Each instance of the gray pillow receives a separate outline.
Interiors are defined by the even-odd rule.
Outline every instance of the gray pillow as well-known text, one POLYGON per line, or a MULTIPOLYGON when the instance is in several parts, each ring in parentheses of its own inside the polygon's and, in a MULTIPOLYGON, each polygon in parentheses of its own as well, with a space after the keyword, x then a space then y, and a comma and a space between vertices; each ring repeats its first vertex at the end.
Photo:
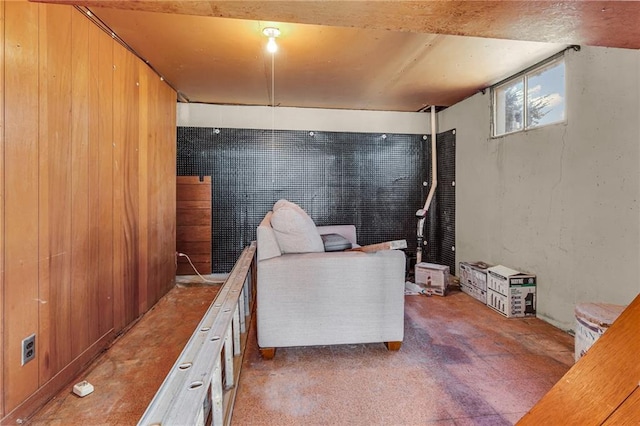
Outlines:
POLYGON ((321 236, 324 247, 325 252, 341 251, 352 248, 352 245, 350 241, 342 235, 334 233, 322 235, 321 236))

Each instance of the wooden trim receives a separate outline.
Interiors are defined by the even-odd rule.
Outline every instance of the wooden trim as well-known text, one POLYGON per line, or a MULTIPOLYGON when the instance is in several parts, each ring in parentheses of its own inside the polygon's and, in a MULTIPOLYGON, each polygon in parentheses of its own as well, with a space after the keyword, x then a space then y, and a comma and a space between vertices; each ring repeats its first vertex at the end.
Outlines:
MULTIPOLYGON (((4 264, 5 250, 4 219, 5 202, 4 191, 4 146, 5 142, 4 137, 5 128, 4 117, 4 99, 5 95, 4 90, 4 71, 5 67, 4 52, 4 45, 5 30, 4 26, 5 2, 0 2, 0 110, 0 359, 3 359, 4 349, 4 293, 5 289, 4 284, 4 264)), ((4 407, 4 367, 0 367, 0 419, 4 416, 5 412, 4 407)))

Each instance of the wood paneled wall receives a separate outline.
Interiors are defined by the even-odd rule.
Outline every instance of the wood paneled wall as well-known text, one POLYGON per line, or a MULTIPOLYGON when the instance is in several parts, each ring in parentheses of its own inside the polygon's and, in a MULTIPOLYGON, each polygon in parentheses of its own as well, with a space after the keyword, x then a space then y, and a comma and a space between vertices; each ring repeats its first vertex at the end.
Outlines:
POLYGON ((0 6, 0 298, 0 395, 0 417, 8 423, 30 414, 64 386, 124 328, 155 304, 173 285, 175 270, 175 222, 176 94, 151 69, 71 6, 30 3, 26 1, 1 1, 0 6), (36 359, 21 366, 21 340, 36 333, 36 359))

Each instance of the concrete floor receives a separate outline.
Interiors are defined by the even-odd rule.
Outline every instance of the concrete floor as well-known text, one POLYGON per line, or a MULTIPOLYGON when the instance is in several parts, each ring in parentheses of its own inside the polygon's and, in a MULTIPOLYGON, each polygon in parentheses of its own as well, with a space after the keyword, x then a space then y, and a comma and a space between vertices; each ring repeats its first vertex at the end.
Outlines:
POLYGON ((234 425, 512 425, 524 415, 565 373, 573 364, 573 337, 536 318, 507 319, 463 293, 455 292, 445 297, 407 296, 405 308, 405 338, 400 352, 388 352, 383 344, 352 345, 278 349, 274 361, 263 361, 257 351, 255 335, 250 336, 232 419, 234 425))
MULTIPOLYGON (((512 425, 526 413, 573 364, 573 337, 536 318, 506 319, 465 294, 454 292, 445 297, 406 296, 405 339, 400 352, 388 352, 383 344, 349 345, 278 349, 274 360, 264 362, 258 354, 255 336, 255 327, 251 327, 232 420, 232 425, 366 425, 381 424, 404 425, 512 425)), ((174 288, 158 305, 112 346, 78 381, 86 379, 96 386, 96 392, 82 399, 73 395, 70 386, 27 423, 35 425, 94 425, 135 424, 141 415, 217 291, 217 286, 174 288)))

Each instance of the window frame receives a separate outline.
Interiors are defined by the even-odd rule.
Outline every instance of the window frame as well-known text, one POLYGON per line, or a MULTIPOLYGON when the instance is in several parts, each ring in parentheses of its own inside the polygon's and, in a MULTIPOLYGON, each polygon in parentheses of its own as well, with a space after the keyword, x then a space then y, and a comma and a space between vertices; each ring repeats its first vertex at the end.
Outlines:
POLYGON ((543 61, 491 86, 491 138, 497 138, 502 137, 539 128, 568 122, 567 121, 567 80, 566 63, 564 51, 559 53, 543 61), (539 74, 545 70, 552 68, 562 62, 564 66, 564 79, 563 84, 564 110, 563 119, 549 123, 532 125, 528 123, 529 119, 528 113, 529 101, 528 91, 529 87, 529 77, 535 74, 539 74), (523 118, 522 128, 498 134, 497 129, 498 104, 497 97, 499 89, 513 84, 518 81, 521 81, 523 86, 523 106, 522 110, 523 118))

